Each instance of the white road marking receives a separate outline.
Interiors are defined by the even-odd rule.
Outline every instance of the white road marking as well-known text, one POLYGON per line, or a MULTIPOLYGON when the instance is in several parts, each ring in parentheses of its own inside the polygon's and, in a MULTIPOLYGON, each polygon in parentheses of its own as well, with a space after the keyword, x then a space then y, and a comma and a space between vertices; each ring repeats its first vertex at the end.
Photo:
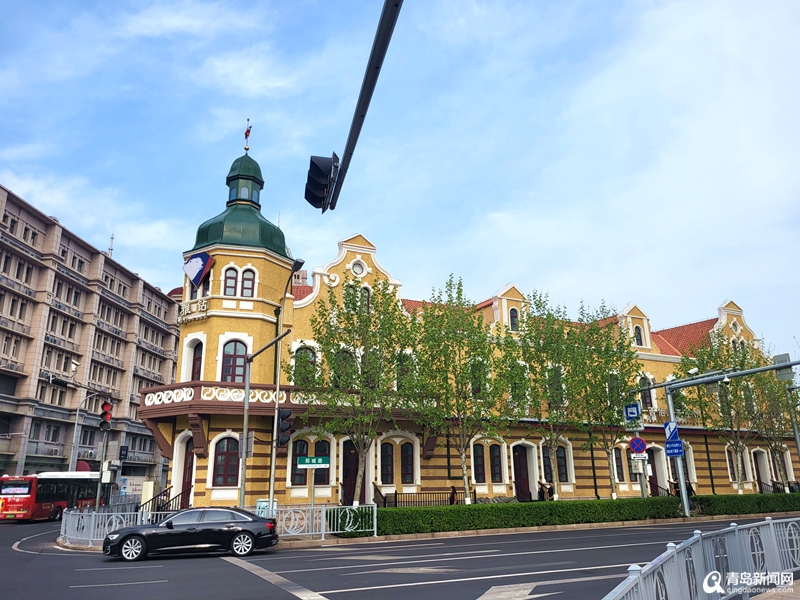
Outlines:
MULTIPOLYGON (((407 568, 401 568, 381 569, 369 571, 370 574, 381 573, 404 574, 450 574, 466 571, 463 569, 459 569, 436 567, 411 567, 407 568)), ((357 573, 351 573, 346 575, 359 576, 364 575, 364 572, 357 573)))
MULTIPOLYGON (((331 594, 407 587, 411 587, 449 583, 460 583, 474 581, 516 577, 526 577, 554 573, 558 573, 628 567, 630 563, 619 564, 556 570, 540 571, 476 577, 429 581, 425 581, 383 585, 322 591, 321 594, 331 594)), ((627 577, 627 573, 621 573, 610 575, 543 581, 535 582, 538 586, 563 583, 587 581, 617 578, 622 579, 627 577)))
POLYGON ((145 565, 143 566, 137 566, 115 567, 86 568, 73 569, 77 572, 82 571, 93 571, 116 570, 141 569, 156 568, 163 568, 163 565, 145 565))
POLYGON ((153 581, 145 581, 135 582, 119 583, 97 584, 72 585, 68 588, 87 588, 108 587, 112 587, 134 585, 165 583, 169 580, 155 580, 153 581))
POLYGON ((302 600, 329 600, 317 593, 263 568, 246 561, 233 557, 222 557, 223 560, 240 567, 278 587, 302 600))
POLYGON ((536 586, 535 582, 526 584, 519 584, 500 586, 493 586, 477 599, 480 600, 525 600, 544 597, 564 593, 561 591, 530 595, 536 586))
POLYGON ((19 548, 19 544, 32 538, 44 535, 52 534, 52 531, 46 531, 40 533, 29 536, 17 541, 12 545, 12 549, 18 552, 32 554, 40 554, 40 552, 36 552, 25 550, 19 548))
MULTIPOLYGON (((498 554, 497 557, 507 558, 505 557, 544 554, 550 554, 568 552, 614 549, 615 548, 654 545, 662 545, 667 542, 662 541, 631 543, 602 546, 527 551, 498 554)), ((473 555, 469 556, 448 557, 440 559, 434 558, 419 560, 397 560, 393 562, 375 563, 357 566, 361 568, 382 567, 397 565, 465 560, 480 559, 486 559, 487 555, 473 555)), ((320 567, 307 569, 280 570, 275 572, 282 573, 290 573, 352 569, 355 565, 343 565, 341 566, 320 567)))

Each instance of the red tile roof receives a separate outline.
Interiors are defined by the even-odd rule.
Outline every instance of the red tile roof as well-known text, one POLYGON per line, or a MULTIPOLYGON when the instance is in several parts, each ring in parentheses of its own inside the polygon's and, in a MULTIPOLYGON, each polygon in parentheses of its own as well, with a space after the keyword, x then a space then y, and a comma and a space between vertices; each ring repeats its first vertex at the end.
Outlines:
POLYGON ((182 297, 183 293, 183 288, 181 287, 176 287, 168 292, 167 295, 172 298, 176 298, 176 296, 179 301, 182 297))
POLYGON ((713 318, 707 320, 653 332, 652 333, 667 341, 671 345, 681 354, 690 354, 693 347, 698 347, 707 342, 709 338, 709 334, 719 319, 713 318))
POLYGON ((313 290, 313 286, 305 285, 292 285, 292 294, 295 300, 300 300, 310 295, 313 290))
POLYGON ((493 303, 493 299, 489 298, 491 299, 489 299, 477 304, 475 307, 476 310, 484 308, 492 305, 493 303))
POLYGON ((407 313, 411 315, 415 315, 419 313, 422 309, 423 305, 423 301, 406 299, 401 299, 403 306, 407 313))
POLYGON ((651 340, 655 343, 661 355, 676 356, 681 356, 681 352, 668 342, 666 338, 655 332, 651 332, 651 340))

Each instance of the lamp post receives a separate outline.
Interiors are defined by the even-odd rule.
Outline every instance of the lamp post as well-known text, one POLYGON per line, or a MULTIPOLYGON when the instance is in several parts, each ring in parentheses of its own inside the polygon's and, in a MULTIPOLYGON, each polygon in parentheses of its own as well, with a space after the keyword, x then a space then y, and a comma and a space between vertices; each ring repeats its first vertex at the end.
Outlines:
POLYGON ((282 353, 282 345, 281 341, 285 334, 282 334, 284 318, 284 308, 286 295, 294 274, 301 269, 304 264, 304 260, 300 259, 295 259, 291 268, 291 273, 286 283, 281 300, 279 309, 277 337, 278 343, 276 349, 276 374, 275 378, 276 384, 273 420, 272 439, 270 458, 269 503, 269 510, 274 511, 274 491, 276 467, 277 447, 279 419, 279 402, 281 371, 282 353))
POLYGON ((68 469, 68 471, 75 471, 77 460, 77 446, 78 432, 79 418, 81 407, 90 399, 101 394, 99 392, 95 392, 85 396, 85 397, 79 404, 76 413, 73 434, 73 438, 68 469))

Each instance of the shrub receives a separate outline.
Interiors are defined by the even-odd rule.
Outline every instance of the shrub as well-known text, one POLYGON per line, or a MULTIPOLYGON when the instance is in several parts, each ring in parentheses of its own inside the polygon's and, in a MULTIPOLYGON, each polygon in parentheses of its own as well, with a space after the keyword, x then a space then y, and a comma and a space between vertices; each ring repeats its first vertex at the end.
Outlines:
POLYGON ((657 497, 645 499, 637 498, 632 499, 486 504, 402 508, 378 508, 378 535, 389 535, 510 528, 549 525, 608 522, 679 517, 679 499, 674 497, 657 497))
POLYGON ((707 515, 730 515, 796 511, 800 511, 800 494, 793 494, 778 493, 774 494, 752 494, 742 495, 734 494, 694 496, 697 512, 707 515))

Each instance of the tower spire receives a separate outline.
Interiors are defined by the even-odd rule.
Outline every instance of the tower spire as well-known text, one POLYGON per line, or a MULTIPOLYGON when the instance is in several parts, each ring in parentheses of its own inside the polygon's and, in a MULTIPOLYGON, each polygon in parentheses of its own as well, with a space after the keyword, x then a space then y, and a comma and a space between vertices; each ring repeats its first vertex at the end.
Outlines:
POLYGON ((245 138, 245 144, 244 149, 246 154, 248 153, 249 149, 249 138, 251 130, 252 126, 251 128, 249 117, 247 120, 247 127, 244 134, 245 138))

